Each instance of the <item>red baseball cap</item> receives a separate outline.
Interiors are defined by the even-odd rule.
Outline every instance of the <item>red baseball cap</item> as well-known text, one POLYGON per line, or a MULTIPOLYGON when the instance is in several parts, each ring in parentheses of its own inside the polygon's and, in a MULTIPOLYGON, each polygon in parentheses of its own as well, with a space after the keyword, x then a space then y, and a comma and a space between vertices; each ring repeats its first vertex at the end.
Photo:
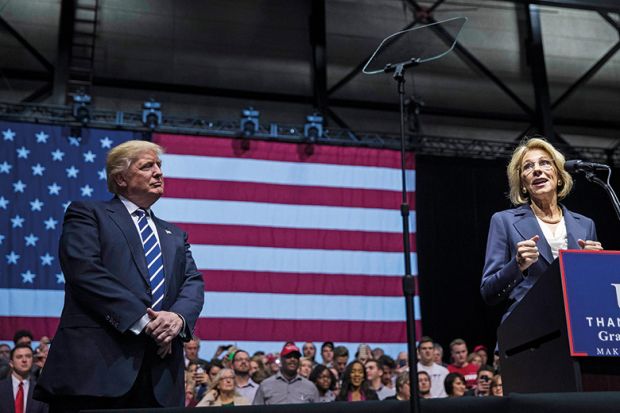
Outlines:
POLYGON ((284 346, 280 354, 281 357, 286 357, 290 355, 293 355, 300 359, 301 355, 301 351, 294 343, 290 342, 289 342, 284 345, 284 346))
POLYGON ((487 350, 486 346, 482 345, 478 345, 474 348, 474 352, 479 352, 477 351, 484 350, 486 353, 487 351, 487 350))

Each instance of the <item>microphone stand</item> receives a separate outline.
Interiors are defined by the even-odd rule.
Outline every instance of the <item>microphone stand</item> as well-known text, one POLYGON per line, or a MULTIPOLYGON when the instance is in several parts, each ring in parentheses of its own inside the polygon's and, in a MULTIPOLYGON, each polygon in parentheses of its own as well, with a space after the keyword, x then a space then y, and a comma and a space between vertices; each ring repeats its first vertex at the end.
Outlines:
MULTIPOLYGON (((585 171, 585 178, 589 181, 597 184, 602 187, 607 193, 610 198, 618 219, 620 222, 620 202, 615 192, 608 182, 607 183, 602 180, 595 175, 592 171, 585 171)), ((609 175, 611 175, 611 169, 609 169, 609 175)))

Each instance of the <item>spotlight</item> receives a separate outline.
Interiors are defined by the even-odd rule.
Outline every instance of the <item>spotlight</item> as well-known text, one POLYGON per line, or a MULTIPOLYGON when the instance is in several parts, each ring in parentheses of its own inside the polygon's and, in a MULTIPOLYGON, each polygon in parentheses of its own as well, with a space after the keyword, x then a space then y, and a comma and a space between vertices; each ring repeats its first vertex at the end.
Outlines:
POLYGON ((89 106, 92 100, 91 96, 84 93, 84 91, 81 91, 74 95, 73 96, 73 108, 72 113, 74 118, 80 122, 85 126, 89 122, 90 118, 90 110, 89 106))
POLYGON ((304 135, 305 139, 311 143, 315 142, 322 137, 323 133, 323 117, 320 113, 316 112, 306 117, 306 123, 304 126, 304 135))
POLYGON ((151 99, 150 101, 144 102, 143 106, 142 115, 142 122, 145 126, 151 130, 153 130, 162 124, 162 119, 161 104, 151 99))
POLYGON ((241 115, 240 127, 241 133, 243 138, 248 138, 254 135, 259 129, 259 120, 260 112, 252 107, 247 108, 242 110, 241 115))

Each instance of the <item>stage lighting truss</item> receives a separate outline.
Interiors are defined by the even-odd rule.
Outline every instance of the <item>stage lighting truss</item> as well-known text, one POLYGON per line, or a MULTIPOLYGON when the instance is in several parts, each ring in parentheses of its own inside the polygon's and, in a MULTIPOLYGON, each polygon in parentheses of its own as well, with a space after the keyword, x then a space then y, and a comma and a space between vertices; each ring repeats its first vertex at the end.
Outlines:
POLYGON ((306 117, 306 123, 304 126, 304 138, 310 143, 314 143, 323 136, 323 116, 318 113, 314 113, 306 117))
POLYGON ((255 135, 259 130, 259 122, 260 112, 252 107, 249 107, 241 111, 240 130, 243 138, 249 138, 255 135))

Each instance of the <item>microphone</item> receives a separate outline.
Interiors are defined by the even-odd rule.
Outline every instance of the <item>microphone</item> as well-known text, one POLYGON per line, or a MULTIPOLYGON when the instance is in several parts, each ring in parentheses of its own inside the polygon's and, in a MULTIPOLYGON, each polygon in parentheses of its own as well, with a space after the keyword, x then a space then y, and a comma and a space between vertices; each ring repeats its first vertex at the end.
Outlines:
POLYGON ((590 162, 579 160, 570 160, 565 162, 565 168, 568 172, 572 173, 581 172, 591 172, 597 170, 608 170, 611 168, 607 165, 598 163, 590 162))

